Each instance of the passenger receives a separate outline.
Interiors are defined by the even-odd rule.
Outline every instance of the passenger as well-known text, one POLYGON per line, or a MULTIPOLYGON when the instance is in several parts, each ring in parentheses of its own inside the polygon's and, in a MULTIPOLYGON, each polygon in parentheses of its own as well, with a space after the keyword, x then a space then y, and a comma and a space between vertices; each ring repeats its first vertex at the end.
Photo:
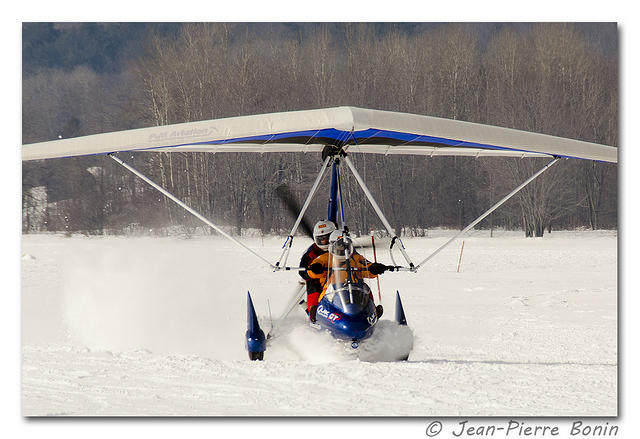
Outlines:
MULTIPOLYGON (((331 235, 329 241, 329 251, 319 256, 310 264, 307 273, 310 278, 317 279, 323 288, 317 300, 318 301, 324 296, 328 284, 339 283, 344 283, 349 275, 352 283, 357 283, 362 282, 363 278, 374 278, 388 270, 393 271, 395 267, 386 265, 379 263, 372 263, 354 250, 352 240, 340 231, 336 230, 331 235), (354 269, 348 273, 347 270, 335 270, 336 267, 342 268, 346 268, 348 260, 349 266, 354 269)), ((317 308, 317 302, 315 302, 313 310, 310 306, 309 311, 310 319, 315 323, 315 316, 317 308)), ((380 303, 376 308, 377 316, 381 317, 384 309, 380 303)), ((373 303, 373 296, 370 292, 370 298, 373 303)))
MULTIPOLYGON (((336 231, 336 225, 331 221, 323 220, 316 223, 313 230, 313 235, 314 243, 306 250, 301 259, 299 266, 308 269, 309 265, 319 256, 327 253, 329 242, 329 238, 332 232, 336 231)), ((315 317, 317 306, 322 289, 322 285, 319 279, 310 277, 305 269, 299 272, 301 277, 305 280, 307 295, 307 312, 312 322, 315 322, 315 317)))

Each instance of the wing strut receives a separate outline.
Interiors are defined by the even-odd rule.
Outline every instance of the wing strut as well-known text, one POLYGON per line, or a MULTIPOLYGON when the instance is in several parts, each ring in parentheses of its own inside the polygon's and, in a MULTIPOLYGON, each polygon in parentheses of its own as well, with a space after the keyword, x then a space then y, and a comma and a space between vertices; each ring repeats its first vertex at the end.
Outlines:
POLYGON ((306 294, 306 285, 298 285, 293 295, 290 299, 282 314, 275 322, 272 326, 267 335, 267 339, 271 339, 278 332, 277 330, 283 322, 285 318, 289 315, 296 305, 300 305, 303 298, 306 294))
POLYGON ((273 268, 277 270, 281 264, 285 266, 292 244, 294 235, 301 222, 304 215, 312 199, 315 194, 325 172, 332 157, 328 156, 324 161, 321 168, 300 212, 297 219, 292 228, 283 246, 283 251, 278 261, 273 268))
POLYGON ((270 267, 275 269, 276 267, 263 257, 248 247, 225 232, 206 218, 188 206, 165 189, 148 178, 140 172, 117 157, 112 154, 108 154, 112 159, 146 182, 173 201, 206 224, 214 229, 223 236, 241 246, 268 264, 270 267))
POLYGON ((396 241, 399 243, 399 247, 404 257, 412 271, 414 270, 414 265, 410 258, 406 252, 401 240, 395 233, 389 222, 385 217, 377 203, 368 189, 365 183, 348 156, 344 155, 343 159, 347 164, 352 172, 375 211, 392 238, 392 242, 396 241))
POLYGON ((552 161, 547 164, 537 172, 512 191, 479 217, 437 249, 415 267, 415 271, 432 258, 456 239, 472 228, 504 203, 514 195, 524 188, 527 185, 560 160, 560 157, 555 157, 552 161))

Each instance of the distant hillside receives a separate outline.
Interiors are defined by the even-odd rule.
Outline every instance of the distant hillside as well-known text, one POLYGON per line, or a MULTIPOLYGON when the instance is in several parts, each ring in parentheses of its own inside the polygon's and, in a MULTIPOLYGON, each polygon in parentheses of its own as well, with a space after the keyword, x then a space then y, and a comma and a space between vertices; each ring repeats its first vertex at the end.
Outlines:
MULTIPOLYGON (((145 38, 154 33, 164 36, 173 34, 177 35, 182 25, 181 23, 56 23, 35 22, 22 24, 22 52, 23 78, 31 75, 42 69, 52 68, 70 70, 79 65, 86 65, 98 73, 115 73, 121 71, 123 61, 140 54, 145 38)), ((578 23, 577 25, 591 45, 609 57, 617 57, 617 23, 578 23)), ((268 33, 276 28, 302 37, 317 27, 317 23, 253 23, 250 27, 259 34, 268 33)), ((408 35, 421 32, 427 29, 446 28, 447 23, 379 23, 375 26, 378 37, 394 29, 401 29, 408 35)), ((504 23, 478 23, 467 26, 474 28, 482 48, 493 33, 505 25, 504 23)), ((521 32, 531 28, 531 22, 512 25, 521 32)))
POLYGON ((161 35, 176 33, 181 25, 177 23, 24 23, 22 27, 22 53, 23 79, 43 69, 52 68, 70 70, 79 65, 87 65, 97 73, 115 73, 121 69, 123 60, 134 56, 141 51, 145 36, 153 31, 161 35))

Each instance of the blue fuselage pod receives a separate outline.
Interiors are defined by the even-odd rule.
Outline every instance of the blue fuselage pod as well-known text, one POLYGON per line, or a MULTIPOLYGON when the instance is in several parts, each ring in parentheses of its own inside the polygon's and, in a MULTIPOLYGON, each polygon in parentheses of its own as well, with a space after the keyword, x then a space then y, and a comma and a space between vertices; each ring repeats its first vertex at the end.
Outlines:
POLYGON ((328 329, 335 338, 354 341, 366 339, 373 334, 378 319, 374 303, 369 297, 370 291, 367 285, 363 283, 349 285, 331 285, 327 288, 327 292, 319 303, 316 316, 316 322, 322 327, 328 329))

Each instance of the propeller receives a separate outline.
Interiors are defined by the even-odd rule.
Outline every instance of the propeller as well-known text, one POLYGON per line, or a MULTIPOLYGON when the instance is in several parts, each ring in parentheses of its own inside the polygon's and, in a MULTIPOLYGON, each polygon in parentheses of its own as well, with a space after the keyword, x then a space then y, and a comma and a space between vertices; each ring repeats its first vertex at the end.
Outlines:
MULTIPOLYGON (((281 184, 280 186, 276 187, 275 192, 285 206, 292 218, 296 219, 301 211, 301 207, 292 191, 287 184, 281 184)), ((306 235, 313 238, 313 227, 303 216, 300 227, 306 235)))
MULTIPOLYGON (((293 219, 297 219, 298 216, 301 210, 301 206, 291 188, 285 183, 284 183, 276 187, 275 192, 286 208, 288 212, 293 219)), ((308 237, 313 238, 313 224, 312 226, 304 216, 300 222, 300 227, 308 237)), ((355 248, 366 249, 372 247, 371 241, 366 239, 352 239, 355 248)))

